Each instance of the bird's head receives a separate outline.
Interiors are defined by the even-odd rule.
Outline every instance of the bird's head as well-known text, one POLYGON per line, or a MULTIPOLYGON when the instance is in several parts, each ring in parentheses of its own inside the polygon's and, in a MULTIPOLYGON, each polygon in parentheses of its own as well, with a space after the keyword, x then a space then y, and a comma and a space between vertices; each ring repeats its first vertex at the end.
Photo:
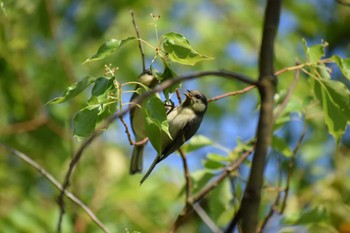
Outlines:
POLYGON ((187 90, 187 93, 184 93, 186 97, 186 99, 183 104, 185 106, 191 108, 194 112, 203 114, 206 112, 207 106, 207 100, 206 98, 203 94, 196 90, 187 90))

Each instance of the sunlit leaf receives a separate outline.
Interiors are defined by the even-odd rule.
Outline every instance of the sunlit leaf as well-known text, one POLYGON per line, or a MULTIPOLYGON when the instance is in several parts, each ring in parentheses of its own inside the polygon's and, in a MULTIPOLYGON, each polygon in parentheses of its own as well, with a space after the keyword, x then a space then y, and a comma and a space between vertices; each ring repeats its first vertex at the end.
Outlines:
POLYGON ((213 59, 214 58, 210 57, 200 54, 194 50, 191 46, 189 42, 185 37, 180 34, 173 32, 168 32, 170 33, 163 34, 162 37, 162 47, 167 55, 167 56, 171 61, 186 65, 193 65, 200 61, 209 60, 213 59))
POLYGON ((80 139, 84 138, 91 134, 95 128, 97 121, 99 116, 98 115, 100 111, 100 105, 91 105, 84 108, 78 112, 74 118, 73 123, 73 129, 74 127, 73 135, 78 137, 80 139))
POLYGON ((128 42, 136 39, 136 37, 128 37, 128 38, 120 40, 115 39, 111 39, 111 40, 106 42, 101 46, 99 48, 96 54, 95 54, 82 63, 83 64, 94 61, 100 60, 105 58, 109 56, 115 52, 123 45, 128 42))
POLYGON ((86 77, 84 77, 82 81, 75 83, 67 88, 64 93, 61 97, 57 97, 49 101, 48 104, 57 104, 62 103, 68 101, 72 99, 85 90, 90 84, 95 82, 96 79, 94 77, 88 76, 86 77))
POLYGON ((203 147, 208 146, 213 144, 213 141, 212 141, 208 138, 202 135, 196 135, 192 137, 191 140, 182 147, 186 152, 189 152, 197 150, 203 147))
POLYGON ((347 123, 350 121, 350 93, 348 88, 342 83, 338 81, 332 80, 314 79, 310 79, 310 82, 313 88, 316 98, 320 101, 325 117, 325 122, 328 128, 329 133, 334 137, 337 143, 338 143, 343 134, 344 134, 347 123))
POLYGON ((334 55, 329 59, 335 62, 338 66, 345 77, 350 80, 350 58, 340 58, 339 56, 335 55, 334 55))
POLYGON ((324 44, 320 44, 314 45, 310 47, 307 46, 307 43, 305 39, 303 39, 303 44, 305 55, 306 53, 307 62, 316 64, 324 55, 324 49, 326 45, 324 44))
POLYGON ((226 165, 220 162, 206 159, 206 160, 203 161, 203 165, 205 168, 212 169, 220 169, 224 167, 226 165))

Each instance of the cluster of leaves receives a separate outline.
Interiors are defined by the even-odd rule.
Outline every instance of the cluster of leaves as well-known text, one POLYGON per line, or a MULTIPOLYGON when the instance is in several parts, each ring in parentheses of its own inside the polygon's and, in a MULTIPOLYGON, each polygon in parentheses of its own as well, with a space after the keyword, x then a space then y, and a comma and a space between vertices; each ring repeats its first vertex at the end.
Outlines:
MULTIPOLYGON (((97 123, 107 118, 123 107, 122 99, 123 87, 129 83, 122 84, 117 81, 115 74, 116 68, 112 68, 106 66, 107 70, 106 74, 111 74, 97 78, 89 76, 74 84, 67 88, 63 95, 50 101, 49 104, 59 104, 71 100, 90 86, 93 85, 91 92, 91 96, 87 102, 87 106, 81 109, 74 118, 73 125, 73 134, 80 139, 85 138, 91 134, 96 127, 97 123)), ((155 57, 159 57, 164 65, 164 71, 161 73, 156 72, 151 65, 150 69, 152 73, 160 82, 177 76, 171 66, 171 62, 178 63, 184 65, 193 65, 200 61, 207 60, 213 58, 197 53, 191 46, 188 40, 183 36, 174 32, 169 32, 161 36, 160 42, 157 47, 153 47, 156 54, 155 57)), ((155 94, 143 103, 144 112, 146 127, 150 140, 155 149, 158 150, 160 144, 159 140, 161 131, 168 133, 168 127, 165 110, 162 102, 155 94)), ((100 46, 96 53, 85 61, 84 64, 95 61, 101 60, 112 55, 122 46, 131 41, 139 41, 150 46, 148 43, 135 37, 128 37, 122 40, 112 39, 100 46)), ((178 83, 164 92, 167 99, 179 85, 178 83)), ((142 90, 134 90, 140 93, 149 89, 140 83, 134 82, 130 82, 139 84, 142 90)))
MULTIPOLYGON (((321 59, 326 55, 324 50, 327 45, 326 43, 307 47, 305 40, 304 42, 304 48, 309 66, 309 74, 310 78, 308 80, 314 95, 320 102, 325 118, 325 122, 328 128, 329 133, 333 136, 338 144, 345 131, 347 124, 350 123, 350 91, 345 85, 345 84, 339 81, 331 79, 331 71, 321 59)), ((344 76, 350 81, 350 58, 342 58, 336 55, 334 55, 325 61, 327 62, 333 62, 337 64, 344 76)))

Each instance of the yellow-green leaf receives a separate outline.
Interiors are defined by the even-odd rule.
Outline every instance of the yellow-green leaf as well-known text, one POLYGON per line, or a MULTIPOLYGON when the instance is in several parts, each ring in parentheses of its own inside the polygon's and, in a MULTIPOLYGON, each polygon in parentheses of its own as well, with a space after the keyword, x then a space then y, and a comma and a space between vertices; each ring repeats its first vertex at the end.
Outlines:
POLYGON ((105 58, 109 56, 115 52, 123 45, 127 42, 131 41, 136 39, 136 37, 128 37, 128 38, 120 40, 115 39, 111 39, 111 40, 106 42, 101 46, 99 48, 96 54, 95 54, 82 63, 83 64, 94 61, 100 60, 105 58))
POLYGON ((167 55, 167 56, 171 61, 186 65, 193 65, 200 61, 209 60, 213 59, 214 58, 210 57, 200 54, 194 50, 191 46, 189 42, 183 35, 174 32, 170 32, 163 35, 162 36, 162 47, 167 55))

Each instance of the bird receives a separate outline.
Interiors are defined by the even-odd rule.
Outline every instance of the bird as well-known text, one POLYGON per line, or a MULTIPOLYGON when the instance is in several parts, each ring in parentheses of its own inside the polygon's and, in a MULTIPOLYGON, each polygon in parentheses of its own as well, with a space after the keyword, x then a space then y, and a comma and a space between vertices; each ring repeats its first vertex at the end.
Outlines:
POLYGON ((200 92, 196 90, 187 90, 187 93, 184 93, 186 98, 180 105, 169 112, 167 116, 167 120, 169 124, 169 131, 171 138, 168 135, 168 134, 162 131, 163 136, 159 137, 162 139, 161 146, 161 153, 158 154, 150 167, 140 182, 140 186, 144 182, 151 173, 155 167, 158 163, 166 158, 175 151, 177 150, 196 133, 201 124, 204 115, 207 109, 208 102, 206 96, 200 92))
MULTIPOLYGON (((135 141, 138 142, 145 139, 147 137, 145 128, 144 123, 144 119, 142 110, 138 105, 130 111, 130 119, 131 127, 135 137, 135 141)), ((129 172, 130 174, 141 173, 143 166, 143 156, 144 148, 146 143, 140 145, 135 145, 133 148, 130 165, 129 172)), ((147 70, 139 76, 138 81, 141 85, 140 84, 136 85, 134 93, 131 97, 130 102, 134 102, 132 101, 140 95, 135 91, 143 85, 152 88, 156 86, 159 81, 154 77, 150 71, 147 70)))

